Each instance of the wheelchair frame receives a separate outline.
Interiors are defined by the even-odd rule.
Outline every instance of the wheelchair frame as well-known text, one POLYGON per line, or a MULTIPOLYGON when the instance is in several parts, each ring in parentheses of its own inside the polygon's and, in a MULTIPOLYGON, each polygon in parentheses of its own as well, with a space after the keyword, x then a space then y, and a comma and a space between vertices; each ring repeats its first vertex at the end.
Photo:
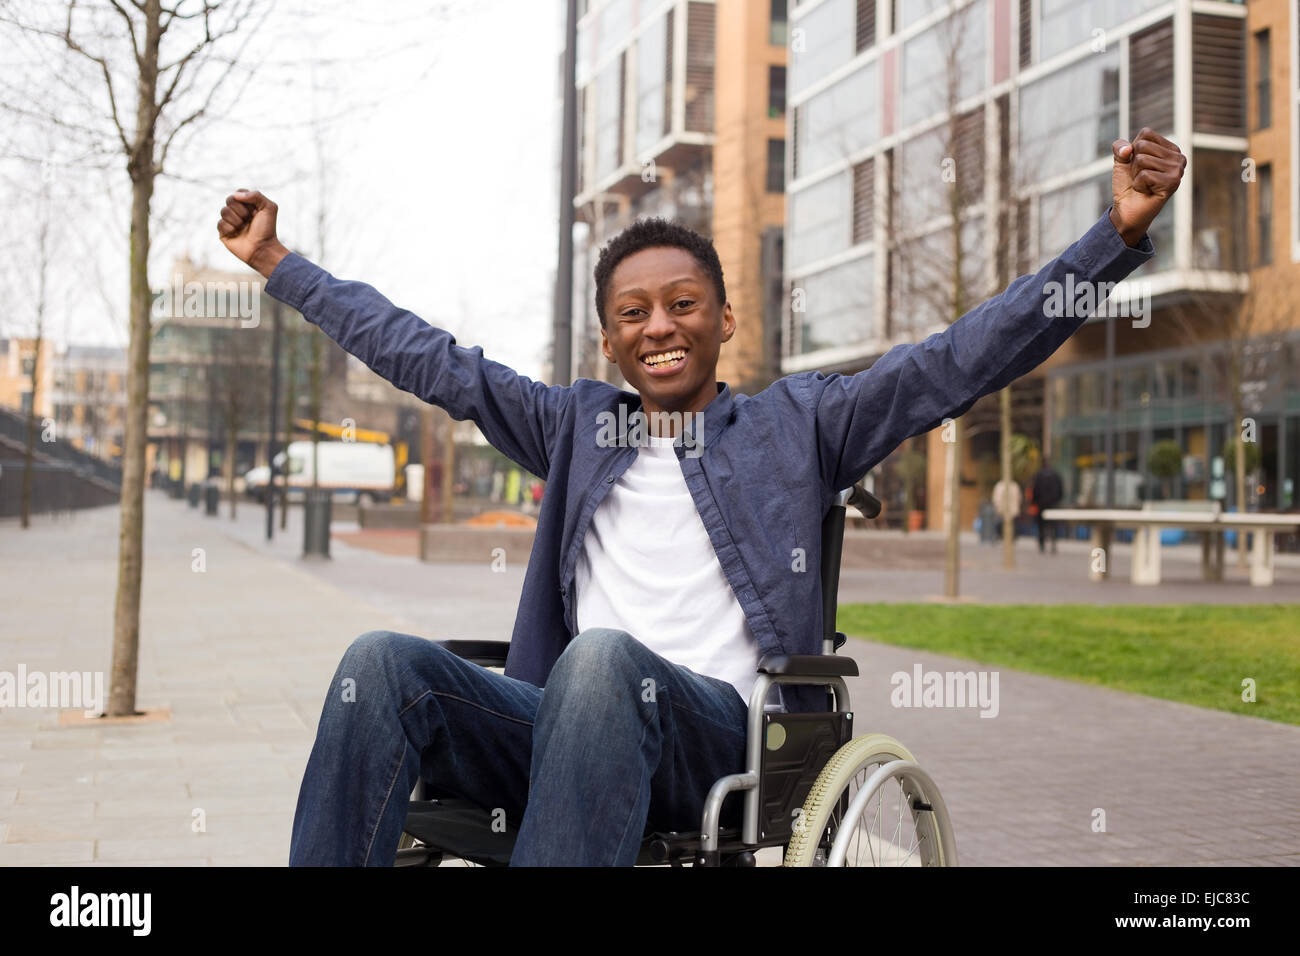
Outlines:
MULTIPOLYGON (((796 816, 830 759, 853 740, 850 701, 845 678, 859 675, 855 660, 835 656, 847 637, 834 629, 846 509, 851 504, 869 518, 879 515, 881 504, 859 484, 838 493, 823 520, 821 568, 823 611, 823 652, 810 655, 766 654, 758 664, 758 678, 749 697, 745 771, 717 779, 708 792, 699 833, 655 833, 644 836, 637 865, 682 865, 688 858, 697 866, 755 866, 755 851, 791 843, 796 816), (771 688, 780 685, 825 686, 829 710, 810 713, 769 712, 765 706, 771 688), (739 830, 721 828, 722 807, 728 794, 744 793, 742 823, 739 830), (798 746, 785 748, 787 740, 798 746)), ((931 778, 909 760, 895 760, 880 767, 867 783, 881 783, 892 773, 904 773, 923 796, 904 790, 913 810, 937 811, 937 830, 948 865, 956 865, 956 853, 945 807, 931 778)), ((437 642, 464 659, 488 668, 504 666, 508 642, 477 640, 446 640, 437 642)), ((438 865, 446 852, 471 861, 499 866, 501 859, 461 855, 454 849, 429 844, 398 849, 397 866, 438 865)), ((421 799, 429 794, 422 778, 408 810, 408 827, 418 812, 437 812, 444 805, 449 812, 475 814, 475 809, 463 801, 421 799)), ((846 792, 840 795, 837 806, 842 815, 861 808, 862 798, 850 805, 846 792)), ((487 820, 482 821, 458 823, 460 827, 478 826, 487 820)))

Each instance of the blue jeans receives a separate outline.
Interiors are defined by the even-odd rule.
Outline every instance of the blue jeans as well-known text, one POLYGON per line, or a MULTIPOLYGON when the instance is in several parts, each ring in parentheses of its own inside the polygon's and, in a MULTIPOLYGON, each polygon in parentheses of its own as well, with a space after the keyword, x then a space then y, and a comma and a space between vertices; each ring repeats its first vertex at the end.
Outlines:
MULTIPOLYGON (((743 771, 748 706, 732 685, 664 660, 624 631, 594 627, 575 636, 555 664, 544 690, 464 661, 431 640, 379 630, 359 637, 345 653, 330 687, 300 791, 292 832, 290 865, 393 865, 410 795, 422 771, 437 795, 466 799, 520 826, 510 865, 633 865, 645 830, 699 830, 706 793, 718 777, 743 771)), ((738 825, 742 801, 733 795, 724 808, 723 825, 738 825)))

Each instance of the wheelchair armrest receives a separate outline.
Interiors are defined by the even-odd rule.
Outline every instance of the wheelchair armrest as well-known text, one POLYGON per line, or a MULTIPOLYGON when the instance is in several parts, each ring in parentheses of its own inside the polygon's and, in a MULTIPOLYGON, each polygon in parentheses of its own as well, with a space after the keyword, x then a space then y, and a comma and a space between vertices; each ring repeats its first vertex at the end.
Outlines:
POLYGON ((506 662, 507 653, 510 646, 509 642, 465 639, 449 639, 436 642, 459 657, 484 667, 503 667, 506 662))
POLYGON ((759 661, 758 672, 776 676, 798 676, 839 677, 858 676, 858 669, 855 659, 828 654, 803 655, 767 654, 759 661))

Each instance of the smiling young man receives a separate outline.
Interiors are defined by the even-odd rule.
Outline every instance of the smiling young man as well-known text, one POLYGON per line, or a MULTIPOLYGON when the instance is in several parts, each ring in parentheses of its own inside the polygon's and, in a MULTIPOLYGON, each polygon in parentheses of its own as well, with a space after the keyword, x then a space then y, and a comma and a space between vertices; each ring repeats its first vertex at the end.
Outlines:
MULTIPOLYGON (((707 790, 717 778, 743 770, 747 703, 761 655, 820 653, 820 523, 832 499, 908 438, 929 430, 1042 363, 1084 322, 1086 314, 1063 318, 1043 308, 1047 288, 1105 289, 1154 255, 1146 230, 1181 180, 1186 160, 1170 141, 1145 129, 1133 141, 1114 144, 1113 205, 1085 235, 1056 259, 921 343, 897 347, 853 377, 807 372, 783 378, 756 396, 735 395, 715 378, 719 352, 736 330, 716 252, 709 241, 673 223, 650 219, 630 226, 603 250, 595 271, 603 350, 636 393, 584 378, 569 386, 546 386, 518 374, 396 306, 364 283, 339 280, 278 243, 275 205, 259 193, 239 191, 227 199, 217 228, 226 248, 268 278, 267 293, 287 302, 387 380, 462 419, 472 419, 497 449, 547 482, 504 677, 464 661, 428 639, 386 632, 363 634, 345 653, 328 693, 298 801, 290 853, 291 864, 392 864, 410 795, 422 771, 437 793, 464 798, 519 824, 511 865, 632 864, 645 829, 698 830, 707 790), (651 423, 648 437, 635 424, 642 415, 651 423)), ((794 712, 819 708, 821 692, 791 687, 780 702, 794 712)), ((723 825, 738 821, 739 799, 724 810, 723 825)))

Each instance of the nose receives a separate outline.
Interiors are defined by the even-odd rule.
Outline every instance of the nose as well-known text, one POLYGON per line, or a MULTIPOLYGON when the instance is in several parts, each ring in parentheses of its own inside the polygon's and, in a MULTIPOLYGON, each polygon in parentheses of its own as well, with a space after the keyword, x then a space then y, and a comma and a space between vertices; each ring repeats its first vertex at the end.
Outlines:
POLYGON ((656 305, 647 321, 643 334, 646 338, 655 339, 667 338, 675 332, 676 325, 675 318, 669 310, 660 305, 656 305))

